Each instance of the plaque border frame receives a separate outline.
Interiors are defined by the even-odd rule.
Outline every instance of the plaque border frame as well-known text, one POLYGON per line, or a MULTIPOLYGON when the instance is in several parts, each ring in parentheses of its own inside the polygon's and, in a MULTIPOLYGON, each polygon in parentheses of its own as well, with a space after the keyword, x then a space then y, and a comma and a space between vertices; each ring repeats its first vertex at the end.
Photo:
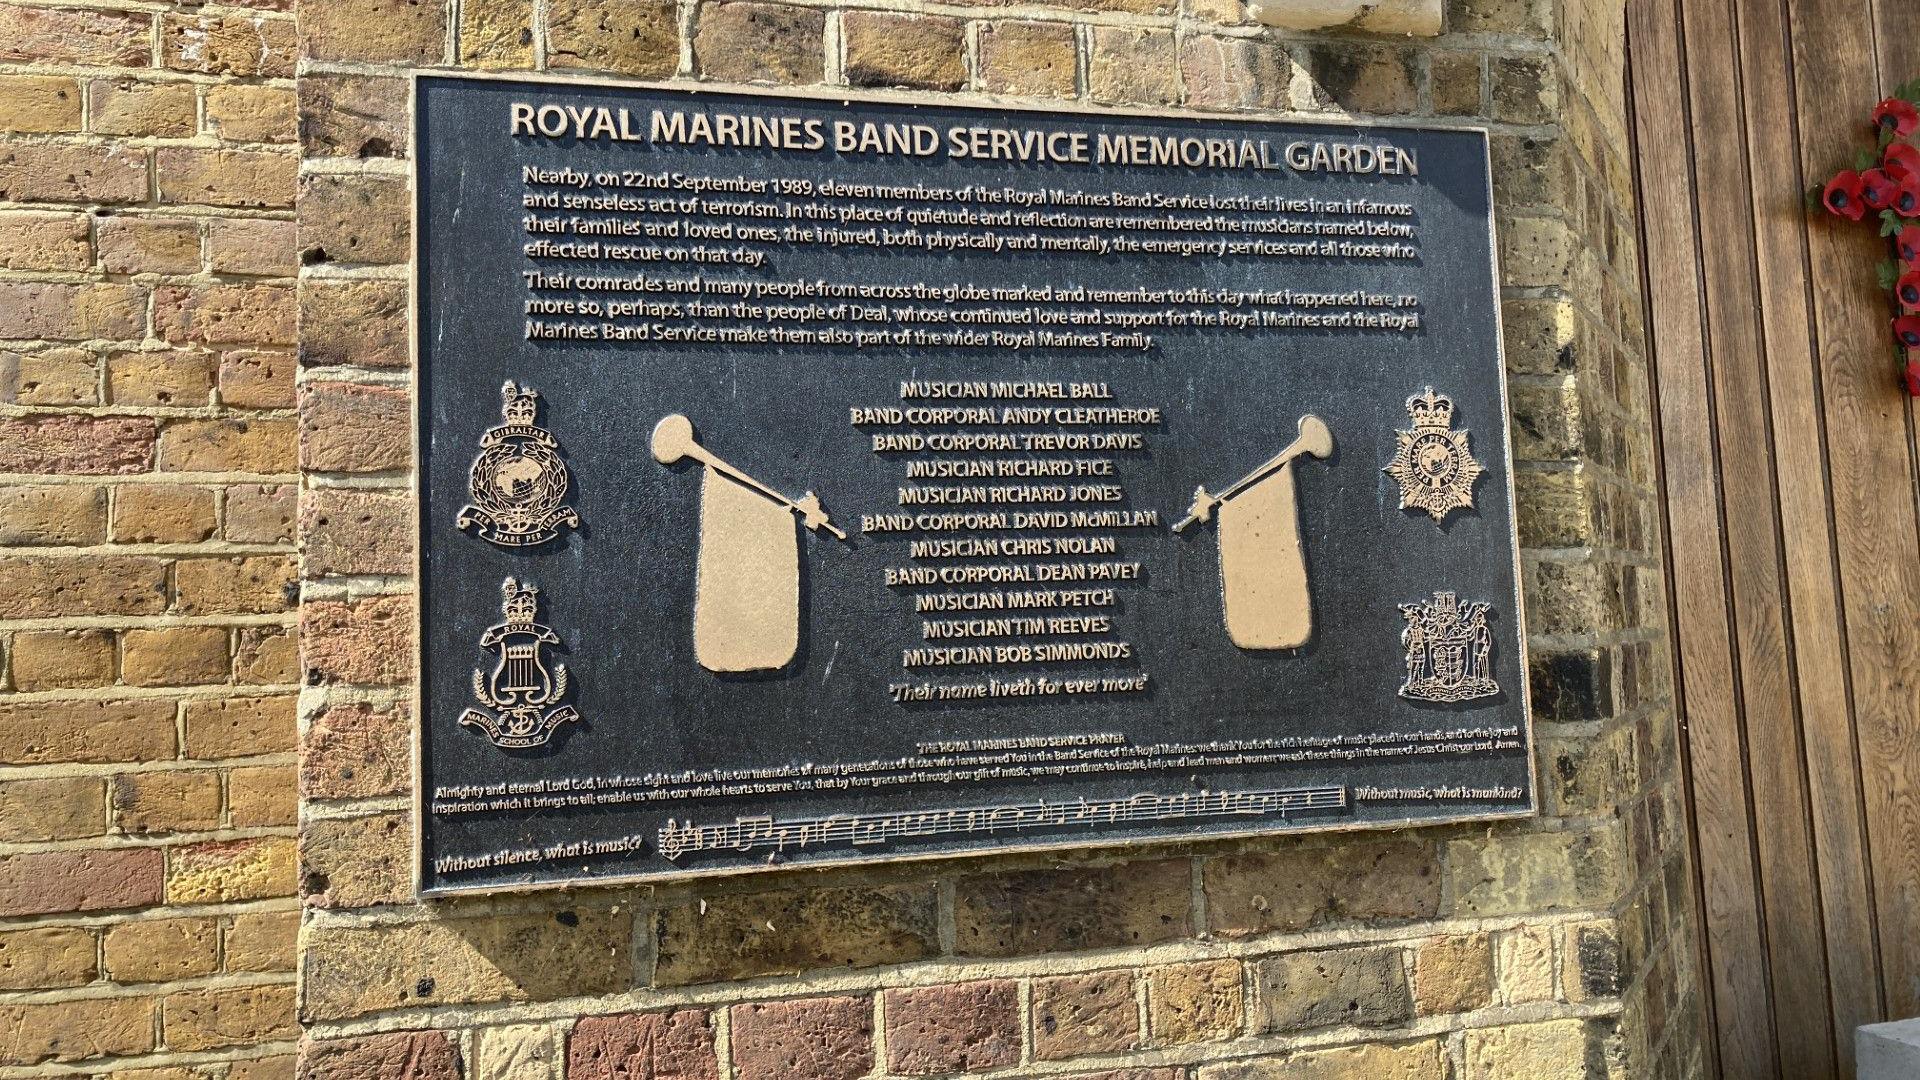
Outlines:
POLYGON ((1513 465, 1511 391, 1505 346, 1501 252, 1489 129, 1484 124, 1414 123, 1375 118, 1288 114, 1272 111, 1238 113, 1169 108, 1106 106, 1078 100, 1040 103, 973 91, 949 93, 821 86, 792 87, 669 79, 649 80, 543 72, 414 70, 405 75, 410 147, 405 174, 409 183, 408 360, 411 477, 408 487, 414 546, 410 582, 415 609, 411 630, 413 687, 406 697, 410 711, 411 898, 418 901, 471 896, 520 895, 565 890, 708 881, 759 875, 949 861, 971 862, 1000 856, 1079 852, 1115 855, 1129 849, 1165 854, 1172 848, 1292 835, 1332 836, 1530 819, 1540 814, 1539 764, 1530 686, 1529 639, 1513 465), (430 798, 425 786, 424 644, 427 614, 423 586, 426 532, 422 446, 431 433, 426 421, 420 367, 422 250, 420 166, 425 149, 420 137, 420 83, 517 83, 562 89, 601 88, 668 92, 696 100, 707 94, 760 97, 780 100, 967 108, 1053 116, 1124 117, 1350 129, 1444 131, 1479 135, 1484 152, 1495 351, 1506 454, 1502 460, 1513 564, 1512 616, 1515 621, 1519 683, 1516 691, 1526 740, 1528 785, 1525 807, 1509 811, 1338 823, 1319 826, 1258 826, 1187 837, 1101 839, 1093 834, 1068 840, 1018 839, 990 848, 930 852, 854 853, 786 863, 471 885, 428 885, 424 846, 430 798))

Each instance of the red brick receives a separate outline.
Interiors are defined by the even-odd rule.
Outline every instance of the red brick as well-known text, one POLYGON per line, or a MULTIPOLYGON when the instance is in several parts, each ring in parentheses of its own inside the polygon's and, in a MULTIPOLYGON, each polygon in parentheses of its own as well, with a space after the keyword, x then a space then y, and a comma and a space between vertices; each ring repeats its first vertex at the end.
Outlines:
POLYGON ((312 601, 301 605, 301 629, 302 663, 310 680, 363 685, 400 685, 413 678, 413 605, 409 596, 375 596, 356 601, 312 601))
POLYGON ((104 283, 59 283, 0 281, 0 338, 64 340, 109 339, 138 339, 145 334, 147 290, 137 285, 104 283))
POLYGON ((73 145, 38 143, 15 144, 0 148, 0 199, 27 202, 71 202, 121 204, 144 202, 148 196, 148 164, 145 150, 117 145, 73 145))
POLYGON ((60 63, 117 67, 142 66, 151 62, 151 16, 143 13, 19 6, 10 3, 0 6, 0 60, 33 63, 60 63))
POLYGON ((99 418, 71 415, 0 419, 0 472, 11 473, 91 475, 126 475, 146 472, 151 464, 156 437, 155 422, 148 418, 99 418))
POLYGON ((896 1074, 921 1075, 981 1071, 1018 1064, 1021 1051, 1020 1010, 1017 984, 1009 980, 993 980, 951 985, 886 991, 885 1005, 888 1069, 896 1074))
POLYGON ((293 75, 296 52, 295 29, 292 21, 225 16, 167 14, 162 19, 162 48, 165 66, 173 70, 216 75, 287 77, 293 75))
POLYGON ((292 287, 247 283, 196 287, 166 286, 154 290, 154 330, 158 336, 169 341, 224 345, 293 344, 297 337, 297 298, 292 287))
POLYGON ((462 1080, 461 1059, 451 1039, 442 1031, 411 1031, 387 1033, 342 1039, 305 1041, 301 1047, 296 1080, 462 1080))
POLYGON ((709 1015, 704 1009, 679 1009, 661 1012, 588 1017, 577 1020, 568 1042, 567 1080, 717 1080, 718 1070, 709 1015))
POLYGON ((301 388, 299 462, 303 469, 325 472, 375 472, 407 469, 411 462, 411 409, 407 390, 400 388, 320 381, 301 388))
POLYGON ((872 1000, 864 997, 824 997, 733 1006, 730 1012, 732 1057, 736 1074, 743 1077, 779 1077, 785 1080, 853 1080, 870 1075, 874 1064, 872 1000))
POLYGON ((14 916, 114 910, 156 905, 162 900, 164 884, 164 859, 160 848, 124 848, 120 849, 39 852, 0 857, 0 916, 14 916))
POLYGON ((165 611, 167 562, 159 558, 95 556, 79 557, 33 556, 0 556, 0 618, 53 618, 70 616, 159 614, 165 611))
POLYGON ((61 701, 24 704, 0 703, 0 764, 19 765, 67 763, 102 763, 168 760, 176 757, 175 704, 167 700, 146 699, 131 701, 61 701))
POLYGON ((412 571, 412 501, 405 496, 336 489, 319 489, 309 492, 302 501, 300 523, 305 570, 308 577, 344 576, 373 574, 400 575, 412 571))
MULTIPOLYGON (((410 709, 398 704, 382 708, 366 703, 347 703, 330 706, 313 718, 304 737, 298 783, 302 795, 316 799, 367 798, 405 793, 411 781, 410 709)), ((190 717, 188 733, 191 747, 193 732, 190 717)))

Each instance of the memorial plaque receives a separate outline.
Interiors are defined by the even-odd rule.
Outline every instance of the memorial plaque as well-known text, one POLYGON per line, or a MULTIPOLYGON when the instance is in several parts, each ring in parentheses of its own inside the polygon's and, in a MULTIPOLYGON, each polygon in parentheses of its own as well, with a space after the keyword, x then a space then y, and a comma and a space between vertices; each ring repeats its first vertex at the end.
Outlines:
POLYGON ((1534 795, 1486 139, 1484 132, 798 96, 435 76, 416 79, 421 886, 436 893, 1025 849, 1498 817, 1531 813, 1534 795))

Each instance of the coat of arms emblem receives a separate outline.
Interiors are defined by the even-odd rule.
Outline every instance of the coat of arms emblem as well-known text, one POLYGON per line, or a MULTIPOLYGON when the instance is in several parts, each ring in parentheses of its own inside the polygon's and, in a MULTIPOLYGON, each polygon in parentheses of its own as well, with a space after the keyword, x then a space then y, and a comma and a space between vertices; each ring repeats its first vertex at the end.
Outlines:
POLYGON ((1471 456, 1468 432, 1452 430, 1453 401, 1428 386, 1423 394, 1408 398, 1405 404, 1414 425, 1411 431, 1397 431, 1398 444, 1395 456, 1383 470, 1401 486, 1400 508, 1424 511, 1439 523, 1453 510, 1473 508, 1473 485, 1485 469, 1471 456))
POLYGON ((470 504, 462 507, 455 522, 460 529, 476 528, 480 537, 502 547, 528 547, 554 539, 562 527, 580 527, 578 513, 564 501, 571 481, 554 436, 536 424, 539 393, 509 381, 502 386, 502 425, 489 429, 481 439, 481 451, 470 470, 470 504))
POLYGON ((1400 638, 1405 649, 1406 678, 1398 694, 1410 699, 1438 702, 1459 702, 1491 696, 1499 692, 1490 667, 1493 636, 1489 623, 1490 605, 1482 602, 1461 602, 1455 593, 1442 591, 1422 603, 1399 605, 1406 625, 1400 638))
POLYGON ((565 664, 549 669, 544 658, 545 649, 561 643, 556 631, 536 622, 538 590, 509 577, 503 582, 502 623, 488 628, 480 638, 480 647, 496 650, 497 661, 490 675, 477 668, 473 673, 473 693, 484 709, 468 708, 459 719, 460 724, 477 728, 498 747, 515 749, 543 746, 560 725, 580 718, 574 707, 558 705, 570 686, 565 664))

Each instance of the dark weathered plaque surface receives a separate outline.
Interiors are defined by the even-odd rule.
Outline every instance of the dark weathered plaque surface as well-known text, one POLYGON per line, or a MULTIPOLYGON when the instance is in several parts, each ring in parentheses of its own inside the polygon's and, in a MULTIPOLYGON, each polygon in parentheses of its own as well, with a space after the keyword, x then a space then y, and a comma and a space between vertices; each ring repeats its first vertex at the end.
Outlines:
POLYGON ((1526 814, 1534 803, 1485 146, 1483 133, 727 94, 583 84, 420 77, 417 86, 418 381, 421 482, 421 882, 435 892, 862 860, 1526 814))

